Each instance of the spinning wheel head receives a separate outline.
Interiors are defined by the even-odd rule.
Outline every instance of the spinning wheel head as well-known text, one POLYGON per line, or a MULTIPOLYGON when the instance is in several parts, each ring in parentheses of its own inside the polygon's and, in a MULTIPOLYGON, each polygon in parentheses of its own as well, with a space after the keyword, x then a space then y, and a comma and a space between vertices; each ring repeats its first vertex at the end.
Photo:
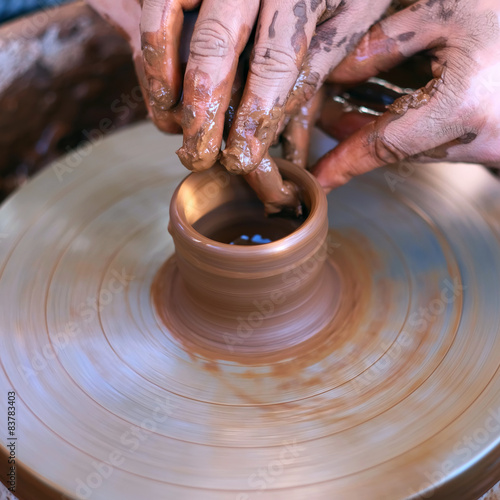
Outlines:
MULTIPOLYGON (((354 181, 329 195, 328 209, 331 228, 318 224, 318 234, 327 241, 315 272, 311 264, 286 277, 289 295, 276 309, 281 327, 273 334, 281 349, 272 349, 269 336, 254 334, 266 326, 266 303, 250 301, 230 346, 215 326, 223 313, 217 307, 219 289, 206 278, 202 295, 189 291, 201 314, 195 314, 178 299, 189 287, 178 259, 165 262, 174 252, 174 242, 167 230, 170 200, 185 173, 173 154, 177 139, 158 134, 151 125, 144 124, 116 134, 99 144, 74 170, 59 180, 50 167, 3 204, 0 214, 0 284, 1 386, 17 394, 19 496, 31 498, 167 498, 215 500, 335 499, 476 498, 500 478, 496 477, 500 438, 500 318, 498 279, 500 272, 500 211, 498 182, 477 165, 421 166, 406 175, 383 169, 354 181), (293 295, 293 286, 310 277, 312 307, 331 307, 332 315, 324 325, 315 322, 326 316, 299 315, 305 295, 293 295), (201 335, 212 319, 211 336, 201 335), (285 332, 302 332, 303 342, 285 332), (176 302, 175 318, 167 304, 176 302)), ((256 247, 239 247, 249 257, 245 264, 264 280, 272 267, 259 251, 279 247, 279 241, 256 247)), ((180 251, 190 272, 209 273, 210 253, 197 260, 180 251)), ((252 296, 252 288, 242 285, 225 296, 230 317, 233 301, 252 296)), ((310 239, 298 242, 307 263, 310 239)), ((178 253, 182 238, 171 225, 178 253)), ((0 400, 0 411, 6 411, 6 400, 0 400)), ((228 256, 225 268, 236 265, 228 256)))

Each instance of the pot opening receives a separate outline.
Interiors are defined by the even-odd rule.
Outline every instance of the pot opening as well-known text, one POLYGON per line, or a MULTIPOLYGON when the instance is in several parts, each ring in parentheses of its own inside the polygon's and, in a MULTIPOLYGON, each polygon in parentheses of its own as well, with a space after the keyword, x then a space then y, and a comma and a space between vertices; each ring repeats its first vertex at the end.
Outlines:
POLYGON ((226 202, 203 216, 193 224, 193 228, 205 237, 220 243, 245 246, 260 245, 277 241, 293 233, 303 224, 307 217, 307 213, 299 217, 292 213, 284 212, 276 214, 266 215, 263 204, 257 199, 246 199, 226 202))

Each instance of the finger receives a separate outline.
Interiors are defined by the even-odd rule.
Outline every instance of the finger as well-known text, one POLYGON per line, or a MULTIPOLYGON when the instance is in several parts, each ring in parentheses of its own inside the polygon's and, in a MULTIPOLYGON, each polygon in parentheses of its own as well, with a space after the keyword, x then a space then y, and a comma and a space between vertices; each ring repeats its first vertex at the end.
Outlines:
POLYGON ((142 49, 145 79, 149 103, 153 119, 159 128, 163 129, 164 125, 171 122, 169 111, 178 101, 181 93, 182 75, 179 56, 181 36, 184 19, 183 9, 189 10, 198 6, 201 0, 144 0, 140 24, 142 49))
POLYGON ((270 155, 266 154, 258 167, 244 177, 248 183, 256 193, 259 198, 264 204, 267 214, 278 213, 285 208, 293 210, 297 215, 301 215, 302 211, 298 188, 291 182, 283 180, 280 173, 277 165, 270 155))
MULTIPOLYGON (((152 115, 149 103, 148 90, 148 85, 145 77, 144 66, 141 47, 141 37, 139 23, 141 16, 141 8, 139 0, 129 0, 127 3, 127 8, 122 11, 116 8, 116 2, 113 0, 88 0, 88 3, 122 35, 128 41, 131 48, 135 69, 148 112, 152 118, 152 115)), ((161 129, 172 133, 179 133, 181 129, 174 119, 170 119, 161 124, 161 129)))
POLYGON ((442 79, 437 79, 424 88, 417 91, 412 95, 400 98, 390 107, 388 112, 362 128, 319 160, 313 171, 326 191, 345 183, 351 178, 385 164, 393 163, 441 145, 465 134, 464 126, 458 116, 453 116, 453 109, 459 109, 459 105, 450 92, 445 89, 442 79))
POLYGON ((305 54, 312 38, 318 17, 320 13, 319 9, 312 10, 312 4, 317 3, 303 0, 286 0, 278 3, 267 1, 262 2, 255 43, 250 64, 249 73, 241 104, 237 112, 235 122, 229 133, 228 142, 221 161, 228 170, 239 173, 248 173, 259 164, 274 138, 283 113, 285 102, 295 82, 305 54))
POLYGON ((345 56, 353 50, 362 36, 375 21, 379 19, 390 3, 390 0, 376 2, 367 10, 365 2, 358 2, 354 1, 342 4, 332 13, 331 17, 318 26, 291 95, 287 103, 287 113, 292 113, 294 109, 301 107, 306 102, 316 93, 334 67, 338 65, 345 56))
MULTIPOLYGON (((309 133, 305 130, 301 130, 301 124, 305 122, 302 117, 305 111, 310 105, 312 96, 316 95, 330 72, 355 46, 362 35, 382 14, 389 4, 390 0, 384 2, 377 2, 373 8, 367 10, 364 5, 354 2, 339 5, 337 9, 330 13, 326 12, 322 16, 327 19, 318 26, 289 99, 287 100, 285 113, 295 116, 291 119, 284 136, 284 147, 285 157, 297 164, 304 165, 307 160, 309 133)), ((315 105, 320 105, 317 99, 315 105)))
POLYGON ((434 11, 436 2, 421 1, 385 19, 373 26, 360 41, 357 46, 329 75, 328 81, 334 81, 338 83, 355 83, 360 82, 383 71, 387 71, 400 63, 405 59, 423 50, 439 47, 445 44, 450 28, 434 11))
POLYGON ((311 131, 319 116, 321 107, 324 100, 324 92, 320 90, 314 96, 299 109, 290 119, 282 135, 284 158, 302 168, 306 167, 309 154, 310 136, 311 131))
POLYGON ((244 55, 240 58, 231 90, 231 95, 225 117, 223 138, 227 139, 229 132, 235 117, 237 108, 241 100, 246 73, 246 62, 244 55))
POLYGON ((224 117, 229 105, 231 90, 238 63, 238 59, 248 40, 258 14, 259 0, 246 0, 243 5, 239 2, 228 2, 224 0, 203 0, 191 41, 189 58, 184 81, 183 110, 184 143, 177 153, 183 164, 191 170, 200 171, 211 167, 218 158, 224 125, 224 117))

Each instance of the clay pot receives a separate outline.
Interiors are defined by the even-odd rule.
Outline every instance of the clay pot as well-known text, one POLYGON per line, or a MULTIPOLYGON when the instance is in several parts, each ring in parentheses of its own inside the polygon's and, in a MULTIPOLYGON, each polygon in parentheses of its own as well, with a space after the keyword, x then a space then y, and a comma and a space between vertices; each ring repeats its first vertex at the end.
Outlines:
POLYGON ((326 262, 327 252, 326 240, 328 229, 326 197, 315 178, 306 171, 288 162, 278 161, 282 176, 299 186, 307 215, 301 223, 289 219, 266 217, 263 206, 242 177, 229 174, 219 166, 204 172, 190 174, 178 187, 171 201, 169 230, 173 238, 176 251, 175 262, 180 276, 172 276, 169 310, 168 326, 184 338, 210 349, 221 351, 258 354, 269 353, 298 344, 314 335, 330 322, 333 314, 331 297, 334 272, 326 262), (256 226, 262 228, 262 236, 277 235, 278 239, 269 243, 251 246, 231 244, 230 239, 240 236, 239 242, 248 242, 252 235, 235 233, 234 228, 249 228, 254 231, 256 226))

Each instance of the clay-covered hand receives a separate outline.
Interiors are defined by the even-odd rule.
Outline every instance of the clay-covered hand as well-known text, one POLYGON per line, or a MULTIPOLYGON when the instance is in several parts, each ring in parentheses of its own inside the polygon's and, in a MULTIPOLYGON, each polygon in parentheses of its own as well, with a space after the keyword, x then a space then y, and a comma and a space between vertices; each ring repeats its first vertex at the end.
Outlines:
POLYGON ((353 83, 361 81, 393 67, 408 57, 424 50, 430 54, 434 78, 424 87, 395 101, 384 115, 364 126, 320 160, 313 171, 326 191, 341 185, 353 177, 382 165, 408 158, 420 161, 451 161, 478 162, 493 166, 500 166, 500 0, 421 0, 378 23, 362 38, 357 47, 331 74, 330 78, 339 83, 353 83))
MULTIPOLYGON (((340 62, 372 24, 380 18, 391 0, 373 0, 368 9, 366 0, 203 0, 194 30, 184 81, 183 116, 184 143, 178 154, 185 165, 192 170, 202 170, 211 166, 219 156, 222 139, 224 116, 228 108, 233 80, 237 70, 238 60, 256 25, 256 33, 243 95, 235 116, 221 160, 228 170, 238 173, 252 172, 260 163, 279 131, 283 129, 285 113, 296 115, 312 97, 332 68, 340 62)), ((297 134, 292 123, 287 135, 292 142, 297 134)), ((300 128, 300 123, 296 121, 295 129, 300 128)))
MULTIPOLYGON (((181 128, 179 124, 180 118, 174 110, 181 97, 183 77, 182 64, 182 48, 181 35, 184 22, 184 11, 194 9, 200 4, 202 0, 120 0, 86 0, 89 4, 126 37, 131 47, 137 75, 143 91, 150 116, 161 131, 180 134, 181 128)), ((188 40, 184 43, 187 52, 188 40)))
MULTIPOLYGON (((117 4, 115 0, 88 0, 89 4, 129 40, 137 73, 151 118, 162 131, 173 133, 184 131, 184 145, 178 153, 184 164, 192 170, 202 170, 211 166, 218 159, 223 132, 227 133, 229 126, 224 127, 225 117, 231 122, 242 95, 246 57, 238 64, 240 55, 248 41, 259 9, 259 1, 245 2, 241 0, 224 1, 204 0, 193 37, 186 75, 183 64, 188 59, 190 26, 185 26, 185 11, 200 7, 202 0, 123 0, 117 4)), ((247 179, 264 203, 268 212, 275 212, 286 206, 299 212, 300 204, 296 188, 280 178, 275 162, 268 156, 265 148, 259 170, 248 175, 247 179)), ((289 139, 285 151, 297 163, 305 164, 305 153, 298 154, 292 144, 307 145, 309 135, 300 130, 303 124, 313 122, 318 101, 311 100, 298 111, 286 134, 289 139)), ((190 15, 187 25, 196 18, 190 15)))

